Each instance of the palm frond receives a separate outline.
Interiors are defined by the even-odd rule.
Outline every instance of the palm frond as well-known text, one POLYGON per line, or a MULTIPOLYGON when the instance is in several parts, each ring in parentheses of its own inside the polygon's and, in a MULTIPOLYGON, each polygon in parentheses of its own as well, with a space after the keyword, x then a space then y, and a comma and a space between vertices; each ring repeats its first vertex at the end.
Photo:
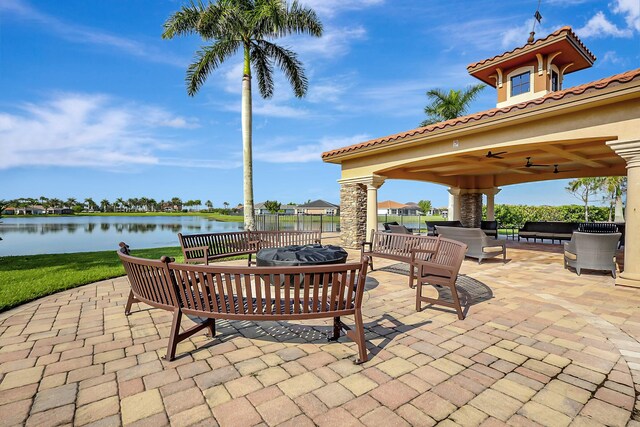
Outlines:
POLYGON ((224 60, 233 55, 237 50, 241 44, 238 40, 217 40, 214 44, 207 46, 196 52, 195 61, 189 65, 185 79, 187 87, 187 91, 188 95, 193 96, 197 93, 200 88, 204 83, 209 74, 220 66, 224 60))
POLYGON ((273 63, 267 54, 263 50, 256 46, 251 49, 251 62, 255 70, 255 74, 257 78, 258 86, 261 96, 266 99, 271 98, 274 90, 273 71, 273 63))
POLYGON ((308 81, 304 72, 303 65, 294 52, 270 42, 263 40, 255 41, 255 46, 263 51, 281 70, 293 88, 295 96, 299 98, 303 97, 306 93, 308 86, 308 81))
POLYGON ((161 38, 170 39, 176 36, 180 36, 190 34, 197 32, 198 24, 205 8, 201 1, 195 2, 192 1, 190 6, 184 6, 177 12, 171 15, 163 25, 164 31, 161 38))

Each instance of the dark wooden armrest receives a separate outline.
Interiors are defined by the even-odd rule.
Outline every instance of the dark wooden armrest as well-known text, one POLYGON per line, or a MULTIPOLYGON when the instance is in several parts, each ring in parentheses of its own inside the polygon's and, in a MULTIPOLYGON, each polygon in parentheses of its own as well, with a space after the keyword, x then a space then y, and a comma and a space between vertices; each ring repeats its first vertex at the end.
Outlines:
POLYGON ((415 257, 416 253, 425 253, 433 255, 437 253, 437 250, 428 249, 412 248, 411 250, 410 248, 411 257, 410 259, 412 263, 416 260, 415 257))
POLYGON ((249 247, 254 250, 259 250, 260 244, 261 242, 262 244, 262 240, 251 240, 247 242, 249 247))
POLYGON ((448 271, 452 273, 455 272, 455 268, 453 266, 449 266, 444 264, 435 263, 430 261, 426 261, 418 259, 415 259, 412 263, 412 264, 416 264, 416 267, 429 267, 440 270, 444 270, 448 271))
POLYGON ((200 250, 205 252, 205 255, 207 255, 209 250, 209 247, 207 246, 196 246, 198 247, 183 248, 184 253, 189 252, 200 251, 200 250))
POLYGON ((368 245, 369 247, 369 252, 373 251, 372 250, 372 242, 369 242, 363 241, 359 244, 361 244, 361 250, 363 251, 365 250, 365 246, 368 245))

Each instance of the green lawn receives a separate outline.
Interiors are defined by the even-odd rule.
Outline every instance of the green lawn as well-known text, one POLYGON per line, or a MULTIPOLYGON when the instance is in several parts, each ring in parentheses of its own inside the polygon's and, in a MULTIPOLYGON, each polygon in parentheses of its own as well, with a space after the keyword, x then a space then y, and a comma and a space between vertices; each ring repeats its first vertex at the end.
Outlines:
MULTIPOLYGON (((121 276, 125 274, 123 267, 114 250, 113 251, 92 252, 61 254, 32 255, 0 257, 0 312, 40 297, 63 290, 106 279, 121 276)), ((146 258, 158 259, 163 255, 175 257, 180 262, 183 258, 180 247, 168 247, 166 248, 140 249, 131 251, 134 255, 146 258)))

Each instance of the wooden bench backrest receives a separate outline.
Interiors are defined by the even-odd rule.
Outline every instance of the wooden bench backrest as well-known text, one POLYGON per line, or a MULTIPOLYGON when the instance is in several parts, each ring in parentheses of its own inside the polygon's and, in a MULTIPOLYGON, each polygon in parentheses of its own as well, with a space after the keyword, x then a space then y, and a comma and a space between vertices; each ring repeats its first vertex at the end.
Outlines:
POLYGON ((305 267, 241 267, 229 266, 225 267, 178 264, 174 263, 168 264, 176 280, 183 311, 189 314, 205 313, 211 317, 230 319, 258 319, 269 320, 314 318, 319 313, 333 313, 337 316, 353 313, 356 307, 361 307, 367 267, 365 262, 305 267))
MULTIPOLYGON (((372 245, 371 250, 372 253, 392 256, 398 258, 405 258, 410 259, 412 249, 418 249, 430 251, 437 251, 439 239, 435 237, 420 236, 407 234, 401 234, 387 233, 373 230, 371 236, 371 241, 372 245)), ((418 259, 426 259, 430 256, 429 253, 421 252, 414 255, 418 259)))
POLYGON ((179 306, 180 302, 174 280, 168 265, 173 259, 164 256, 159 260, 152 260, 135 257, 129 255, 128 247, 125 245, 118 251, 118 255, 128 276, 132 291, 136 298, 152 306, 170 311, 179 306))
POLYGON ((321 240, 321 231, 241 231, 239 232, 213 233, 186 235, 179 233, 178 238, 185 256, 185 260, 197 258, 201 258, 205 255, 203 251, 184 251, 184 248, 190 248, 206 246, 209 248, 209 256, 214 256, 228 254, 240 254, 254 252, 258 249, 263 248, 278 247, 292 245, 320 244, 321 240))

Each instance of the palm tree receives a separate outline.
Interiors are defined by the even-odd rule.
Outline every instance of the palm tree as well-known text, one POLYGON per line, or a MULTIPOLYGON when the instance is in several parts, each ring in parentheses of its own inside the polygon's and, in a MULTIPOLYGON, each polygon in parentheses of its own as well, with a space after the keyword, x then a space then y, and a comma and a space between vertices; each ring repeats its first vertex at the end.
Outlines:
POLYGON ((209 211, 212 210, 213 206, 213 203, 209 200, 208 199, 205 203, 206 206, 209 211))
POLYGON ((307 34, 318 37, 322 35, 322 24, 313 10, 302 6, 295 0, 290 5, 284 0, 220 0, 206 5, 194 2, 175 13, 165 22, 162 38, 169 39, 178 36, 196 34, 209 43, 196 53, 195 62, 189 65, 186 76, 187 94, 194 96, 212 72, 241 49, 243 53, 242 103, 242 128, 244 175, 244 217, 246 229, 255 231, 253 192, 252 153, 252 104, 251 85, 252 67, 256 73, 259 91, 263 98, 271 98, 274 90, 273 71, 274 64, 281 69, 293 88, 296 97, 301 98, 306 94, 308 83, 301 63, 294 52, 270 41, 276 38, 294 34, 307 34))
POLYGON ((101 208, 102 212, 107 212, 107 210, 110 204, 108 199, 102 199, 100 203, 101 208))
POLYGON ((424 112, 427 114, 428 118, 421 122, 420 126, 426 126, 443 121, 450 120, 461 116, 465 114, 469 105, 486 86, 483 84, 478 84, 463 90, 451 90, 447 93, 439 89, 433 89, 425 92, 431 103, 425 107, 424 112))
POLYGON ((612 221, 612 212, 615 205, 615 216, 614 218, 615 222, 624 222, 624 217, 622 199, 623 196, 626 191, 627 183, 627 177, 621 176, 615 176, 613 177, 605 177, 603 183, 603 189, 609 197, 610 206, 609 215, 609 221, 612 221))
POLYGON ((585 217, 585 222, 589 222, 589 212, 588 207, 590 199, 599 191, 601 190, 603 186, 604 178, 598 177, 591 177, 587 178, 580 178, 569 181, 566 190, 584 203, 585 217))

